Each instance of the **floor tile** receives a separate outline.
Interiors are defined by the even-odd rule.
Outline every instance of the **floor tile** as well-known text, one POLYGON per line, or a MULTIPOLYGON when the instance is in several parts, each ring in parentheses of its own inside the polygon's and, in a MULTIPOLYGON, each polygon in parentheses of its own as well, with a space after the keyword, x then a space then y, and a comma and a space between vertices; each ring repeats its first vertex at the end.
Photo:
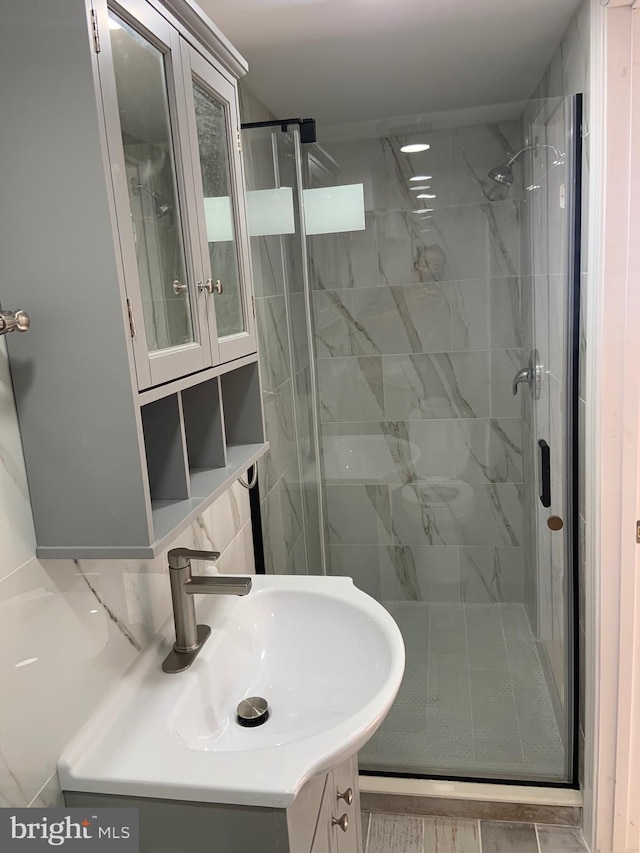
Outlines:
POLYGON ((369 830, 369 839, 367 847, 367 853, 424 853, 424 822, 422 818, 404 817, 376 814, 372 814, 369 830))
POLYGON ((528 824, 505 823, 480 821, 482 853, 538 853, 538 847, 535 829, 534 825, 528 824))
POLYGON ((580 830, 574 827, 568 827, 548 826, 538 825, 537 830, 540 853, 586 853, 587 849, 580 830))
POLYGON ((424 821, 424 850, 430 853, 480 853, 479 828, 478 821, 472 820, 426 817, 424 821))

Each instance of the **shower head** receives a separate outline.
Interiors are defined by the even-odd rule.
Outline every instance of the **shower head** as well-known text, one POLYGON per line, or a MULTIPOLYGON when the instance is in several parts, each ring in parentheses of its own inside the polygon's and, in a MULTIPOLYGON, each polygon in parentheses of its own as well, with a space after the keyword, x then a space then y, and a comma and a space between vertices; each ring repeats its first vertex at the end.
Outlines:
POLYGON ((510 160, 495 167, 489 171, 488 175, 490 179, 499 184, 508 187, 512 186, 514 180, 513 169, 513 164, 517 162, 523 154, 527 151, 533 150, 537 154, 540 148, 551 149, 554 153, 556 158, 552 163, 553 166, 562 165, 565 160, 565 155, 553 146, 546 144, 542 144, 536 141, 534 144, 525 146, 513 156, 510 160))
POLYGON ((490 170, 488 174, 491 179, 498 184, 510 187, 513 183, 514 179, 513 171, 511 162, 506 162, 490 170))

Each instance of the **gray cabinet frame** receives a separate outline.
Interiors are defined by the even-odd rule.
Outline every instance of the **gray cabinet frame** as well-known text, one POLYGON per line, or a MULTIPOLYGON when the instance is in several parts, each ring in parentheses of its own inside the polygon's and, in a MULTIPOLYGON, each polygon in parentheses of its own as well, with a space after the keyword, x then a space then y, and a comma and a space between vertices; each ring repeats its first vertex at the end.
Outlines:
MULTIPOLYGON (((140 393, 127 307, 126 275, 112 183, 112 162, 108 145, 92 7, 89 0, 35 0, 27 4, 11 4, 0 12, 0 102, 2 109, 0 144, 4 160, 1 201, 0 252, 2 263, 0 294, 3 308, 25 308, 33 318, 29 333, 9 335, 7 343, 35 525, 38 556, 45 558, 142 558, 155 556, 266 450, 257 358, 255 354, 194 372, 140 393), (243 410, 251 422, 250 441, 227 447, 225 428, 218 431, 222 441, 217 457, 226 464, 210 470, 208 494, 190 495, 192 475, 185 450, 182 483, 176 481, 178 453, 172 456, 173 481, 148 468, 158 456, 156 440, 145 439, 142 409, 154 400, 175 395, 179 435, 186 440, 180 394, 188 387, 213 380, 232 389, 235 369, 248 398, 243 410), (161 498, 152 493, 151 483, 162 483, 161 498)), ((222 44, 228 65, 237 57, 218 32, 199 21, 200 30, 190 34, 185 23, 191 21, 186 5, 172 0, 172 6, 184 9, 184 21, 174 21, 168 11, 164 17, 203 50, 203 39, 222 44)), ((99 28, 101 53, 108 34, 99 28)), ((224 394, 220 410, 224 425, 224 394)))

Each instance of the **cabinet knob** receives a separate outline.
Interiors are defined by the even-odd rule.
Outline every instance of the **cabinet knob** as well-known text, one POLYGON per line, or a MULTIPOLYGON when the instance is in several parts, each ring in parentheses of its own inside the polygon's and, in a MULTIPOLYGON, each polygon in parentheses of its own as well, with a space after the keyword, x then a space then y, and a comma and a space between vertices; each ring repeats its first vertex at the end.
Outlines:
POLYGON ((348 815, 345 813, 338 819, 333 816, 331 822, 332 826, 338 826, 343 832, 347 831, 349 823, 348 815))
POLYGON ((188 289, 188 285, 181 282, 177 280, 174 280, 172 287, 174 294, 178 295, 187 291, 188 289))
POLYGON ((347 805, 351 806, 353 802, 353 792, 352 788, 348 788, 342 793, 338 791, 337 795, 337 799, 340 800, 340 799, 344 800, 347 805))
POLYGON ((216 280, 208 279, 206 283, 198 282, 198 289, 201 293, 206 290, 211 295, 214 291, 221 294, 223 291, 223 286, 220 280, 216 280))
POLYGON ((20 309, 14 312, 10 311, 0 311, 0 336, 14 331, 23 332, 29 331, 30 323, 30 317, 26 311, 20 309))

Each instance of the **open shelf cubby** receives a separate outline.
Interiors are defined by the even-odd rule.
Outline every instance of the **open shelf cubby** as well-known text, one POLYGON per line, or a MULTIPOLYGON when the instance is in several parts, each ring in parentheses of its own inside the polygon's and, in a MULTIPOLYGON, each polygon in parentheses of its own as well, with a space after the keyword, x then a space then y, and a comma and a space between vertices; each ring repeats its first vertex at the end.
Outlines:
POLYGON ((201 512, 239 476, 263 454, 265 448, 260 386, 257 362, 252 362, 227 373, 187 387, 141 407, 151 500, 153 529, 156 548, 161 546, 177 528, 183 528, 201 512))

